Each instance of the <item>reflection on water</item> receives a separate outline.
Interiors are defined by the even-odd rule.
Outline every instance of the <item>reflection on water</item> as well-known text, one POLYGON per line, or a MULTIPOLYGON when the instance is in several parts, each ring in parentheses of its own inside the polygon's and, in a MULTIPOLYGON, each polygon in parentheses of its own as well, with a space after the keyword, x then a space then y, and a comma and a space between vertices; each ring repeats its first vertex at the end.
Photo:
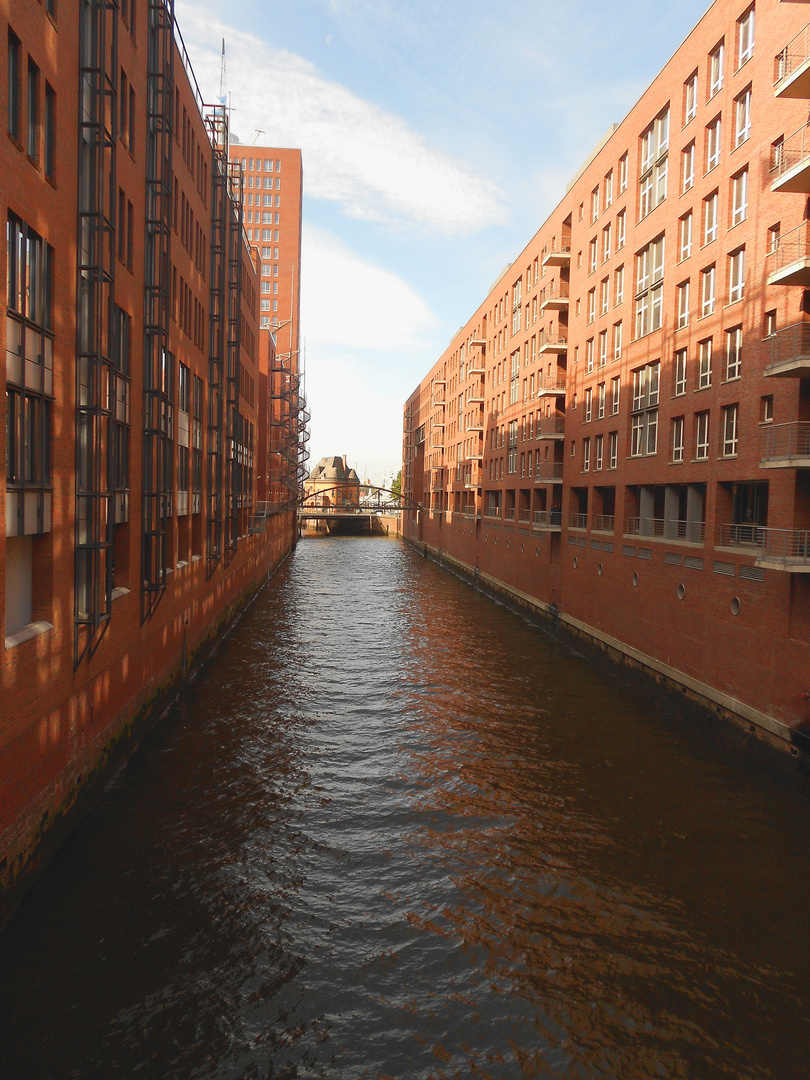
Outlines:
POLYGON ((216 657, 61 853, 0 942, 0 1074, 3 1078, 222 1077, 346 1078, 519 1077, 790 1080, 807 1076, 810 963, 805 901, 810 845, 806 792, 725 747, 710 724, 627 674, 575 654, 398 543, 358 540, 306 540, 244 617, 216 657))

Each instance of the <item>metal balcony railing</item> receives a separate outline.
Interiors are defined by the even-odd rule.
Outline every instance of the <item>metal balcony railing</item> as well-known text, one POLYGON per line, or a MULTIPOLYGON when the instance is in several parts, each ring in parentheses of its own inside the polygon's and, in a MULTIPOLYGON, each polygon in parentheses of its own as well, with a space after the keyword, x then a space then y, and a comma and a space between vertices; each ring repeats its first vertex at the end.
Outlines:
POLYGON ((615 515, 595 515, 593 527, 593 531, 611 533, 615 531, 615 515))
POLYGON ((504 513, 504 519, 510 521, 514 521, 515 519, 516 512, 514 507, 506 507, 504 513))
POLYGON ((534 528, 561 528, 561 510, 558 509, 549 511, 534 511, 532 522, 534 528))
POLYGON ((810 259, 810 223, 806 222, 801 225, 777 238, 771 250, 766 253, 766 269, 769 275, 774 274, 786 267, 810 259))
POLYGON ((538 393, 548 391, 565 391, 567 383, 565 374, 553 374, 550 376, 546 374, 538 382, 538 393))
POLYGON ((556 480, 562 480, 563 474, 563 462, 541 462, 537 467, 535 473, 535 482, 540 483, 556 480))
POLYGON ((649 517, 632 517, 627 519, 626 528, 626 535, 656 539, 671 540, 678 540, 702 545, 705 539, 705 522, 655 518, 649 517))
POLYGON ((575 529, 587 529, 588 521, 588 514, 572 513, 570 516, 570 528, 575 529))
POLYGON ((782 142, 772 147, 770 153, 770 172, 773 178, 777 179, 793 169, 810 158, 810 123, 804 125, 782 142))
POLYGON ((792 76, 795 71, 810 58, 810 24, 809 24, 793 38, 788 43, 774 58, 774 89, 778 90, 781 85, 792 76))
POLYGON ((763 432, 764 440, 762 459, 765 461, 789 458, 805 458, 810 459, 810 422, 793 422, 769 427, 763 432))
POLYGON ((544 438, 552 436, 564 434, 564 424, 565 422, 563 417, 546 417, 538 420, 536 427, 536 438, 544 438))
POLYGON ((810 566, 810 529, 779 529, 756 525, 726 524, 720 528, 720 546, 756 549, 757 558, 801 566, 810 566))
POLYGON ((539 336, 539 349, 547 348, 567 348, 567 336, 560 334, 549 334, 545 332, 541 332, 539 336))
POLYGON ((485 517, 494 518, 501 518, 501 508, 496 505, 488 505, 485 510, 484 515, 485 517))
POLYGON ((529 509, 521 508, 519 511, 519 521, 522 523, 531 523, 531 512, 529 509))
POLYGON ((810 322, 801 321, 777 331, 766 339, 770 347, 770 361, 766 373, 771 369, 787 364, 802 357, 810 356, 810 322))

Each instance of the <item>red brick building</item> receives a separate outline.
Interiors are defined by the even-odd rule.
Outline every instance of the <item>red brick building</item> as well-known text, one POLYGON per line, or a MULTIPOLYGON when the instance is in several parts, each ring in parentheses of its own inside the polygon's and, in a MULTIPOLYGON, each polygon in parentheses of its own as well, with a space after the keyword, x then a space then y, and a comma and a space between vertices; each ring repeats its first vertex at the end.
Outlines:
POLYGON ((0 107, 8 133, 3 142, 0 196, 8 234, 1 253, 8 290, 0 364, 5 390, 0 402, 7 434, 0 570, 0 594, 4 599, 5 645, 0 676, 0 916, 43 861, 43 853, 121 743, 270 573, 295 542, 296 522, 288 488, 268 483, 271 448, 297 462, 300 421, 298 388, 273 375, 275 352, 271 332, 260 329, 260 256, 242 227, 242 171, 229 163, 228 121, 222 110, 204 106, 174 21, 172 0, 79 0, 77 8, 47 0, 0 0, 0 30, 7 43, 0 107))
POLYGON ((810 6, 797 0, 716 0, 625 119, 608 133, 569 185, 559 205, 500 279, 405 405, 403 491, 425 508, 404 518, 405 535, 465 567, 509 593, 776 737, 801 747, 810 721, 810 238, 807 211, 810 188, 810 6))
MULTIPOLYGON (((259 254, 260 290, 260 327, 273 333, 261 336, 265 345, 274 349, 273 361, 267 360, 273 384, 271 397, 275 423, 274 430, 281 436, 275 440, 268 464, 269 483, 278 497, 299 490, 307 473, 307 431, 304 392, 304 366, 300 343, 300 296, 303 174, 301 150, 295 149, 254 146, 231 142, 229 160, 241 170, 242 184, 243 222, 248 240, 259 254), (292 445, 297 451, 294 457, 285 451, 292 445), (287 429, 296 434, 292 441, 286 436, 287 429)), ((265 364, 263 353, 259 361, 265 364)))

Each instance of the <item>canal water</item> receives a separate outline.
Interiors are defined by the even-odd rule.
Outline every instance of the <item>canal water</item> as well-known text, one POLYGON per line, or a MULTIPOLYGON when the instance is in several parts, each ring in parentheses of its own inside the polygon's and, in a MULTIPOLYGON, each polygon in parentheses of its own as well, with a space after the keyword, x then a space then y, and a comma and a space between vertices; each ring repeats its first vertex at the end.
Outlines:
POLYGON ((623 1080, 806 1080, 810 1042, 810 818, 807 783, 671 695, 556 639, 397 542, 374 539, 304 540, 60 853, 0 940, 0 1075, 4 1080, 144 1078, 358 1078, 541 1077, 623 1080))

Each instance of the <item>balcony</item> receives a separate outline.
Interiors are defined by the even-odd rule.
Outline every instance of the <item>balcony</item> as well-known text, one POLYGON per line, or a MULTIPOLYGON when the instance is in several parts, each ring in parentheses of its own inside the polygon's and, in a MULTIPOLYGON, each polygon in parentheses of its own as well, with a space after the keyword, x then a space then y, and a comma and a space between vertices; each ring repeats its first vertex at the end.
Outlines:
POLYGON ((792 422, 769 427, 763 431, 763 448, 761 468, 810 468, 810 422, 792 422))
POLYGON ((484 512, 484 518, 486 519, 501 520, 501 508, 496 505, 489 505, 484 512))
POLYGON ((705 522, 645 517, 633 517, 627 519, 625 535, 632 537, 642 537, 648 539, 702 545, 705 540, 705 522))
POLYGON ((773 148, 770 168, 771 178, 771 189, 775 192, 784 192, 805 193, 810 192, 810 124, 805 124, 800 129, 773 148))
POLYGON ((720 544, 723 547, 743 549, 756 556, 756 565, 764 568, 805 573, 810 573, 810 529, 778 529, 755 525, 726 524, 721 527, 720 544))
POLYGON ((774 89, 776 98, 810 98, 810 23, 786 45, 774 58, 774 89))
POLYGON ((563 475, 563 462, 544 461, 539 463, 536 469, 535 476, 535 484, 562 483, 563 475))
POLYGON ((483 414, 479 416, 471 416, 467 418, 465 425, 465 432, 484 432, 483 414))
POLYGON ((556 267, 567 267, 570 265, 571 251, 570 246, 563 246, 559 248, 553 247, 543 256, 542 263, 542 267, 545 268, 549 266, 556 267))
POLYGON ((767 285, 810 285, 810 223, 806 222, 777 239, 773 249, 766 254, 767 285))
POLYGON ((615 515, 595 515, 594 519, 593 530, 595 532, 608 533, 613 534, 615 531, 615 515))
POLYGON ((532 527, 534 531, 561 532, 561 511, 558 509, 549 511, 534 511, 532 519, 532 527))
POLYGON ((559 440, 564 437, 564 424, 565 422, 563 417, 546 417, 541 419, 537 423, 535 433, 535 438, 540 439, 552 439, 559 440))
POLYGON ((810 377, 810 322, 799 322, 776 332, 766 339, 770 347, 770 362, 763 373, 767 376, 786 377, 810 377))
POLYGON ((555 336, 542 333, 539 340, 539 355, 543 355, 547 353, 555 353, 559 354, 566 353, 568 347, 567 338, 559 335, 555 336))
POLYGON ((527 525, 531 524, 532 520, 532 514, 530 510, 525 508, 519 509, 518 521, 522 524, 527 525))
POLYGON ((558 282, 548 290, 541 300, 541 311, 552 310, 567 310, 569 305, 569 282, 558 282))
POLYGON ((463 517, 476 519, 480 518, 480 511, 475 505, 470 504, 463 506, 461 512, 463 517))
POLYGON ((550 395, 565 395, 567 381, 565 374, 556 374, 558 375, 545 376, 538 381, 537 394, 538 397, 550 395))
POLYGON ((504 511, 504 519, 507 521, 515 521, 516 515, 516 511, 514 507, 507 507, 504 511))
POLYGON ((482 391, 475 391, 466 398, 465 405, 478 404, 483 404, 485 400, 482 391))
POLYGON ((573 513, 570 515, 569 528, 571 529, 586 530, 588 526, 588 514, 573 513))

